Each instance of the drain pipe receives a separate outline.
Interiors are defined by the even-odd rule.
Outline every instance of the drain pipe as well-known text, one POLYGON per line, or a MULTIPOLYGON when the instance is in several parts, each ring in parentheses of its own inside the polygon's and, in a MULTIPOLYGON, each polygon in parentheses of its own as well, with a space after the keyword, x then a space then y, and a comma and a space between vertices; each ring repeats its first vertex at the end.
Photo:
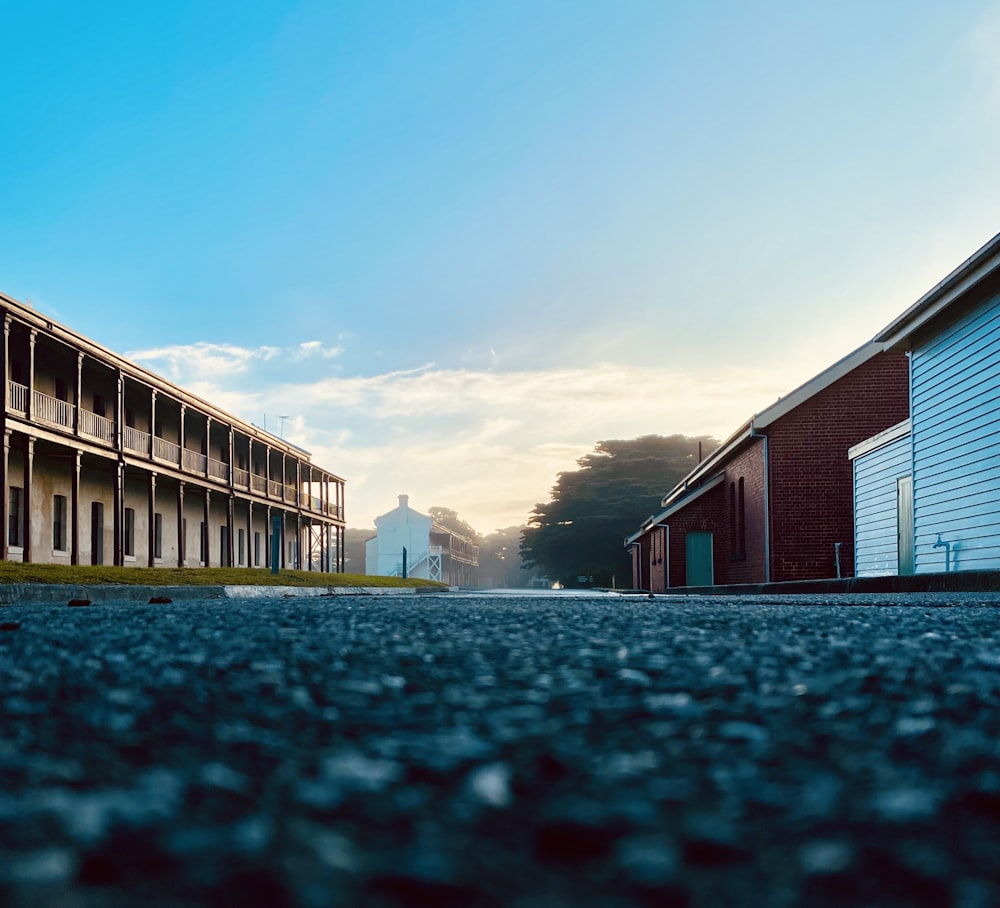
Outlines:
POLYGON ((768 434, 758 432, 756 426, 756 415, 750 421, 750 437, 763 440, 763 490, 764 578, 765 583, 771 583, 770 517, 770 506, 769 477, 770 473, 769 450, 768 434))
POLYGON ((834 543, 835 549, 836 576, 837 580, 841 579, 841 560, 840 556, 842 543, 838 541, 834 543))

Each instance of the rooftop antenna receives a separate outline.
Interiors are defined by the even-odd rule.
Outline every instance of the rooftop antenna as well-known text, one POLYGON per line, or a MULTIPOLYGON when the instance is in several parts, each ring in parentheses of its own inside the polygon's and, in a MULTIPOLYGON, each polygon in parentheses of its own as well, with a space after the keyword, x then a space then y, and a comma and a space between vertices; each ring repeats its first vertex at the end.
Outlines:
POLYGON ((283 439, 283 433, 284 421, 290 417, 287 415, 278 415, 276 418, 280 420, 279 429, 279 437, 283 439))

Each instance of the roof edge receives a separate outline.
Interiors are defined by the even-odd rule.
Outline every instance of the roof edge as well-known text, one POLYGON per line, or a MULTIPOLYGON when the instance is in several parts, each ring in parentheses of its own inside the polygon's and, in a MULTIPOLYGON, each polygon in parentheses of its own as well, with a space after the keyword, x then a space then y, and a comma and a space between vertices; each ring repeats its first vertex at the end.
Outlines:
POLYGON ((911 419, 907 418, 903 421, 876 434, 856 444, 848 449, 848 458, 852 460, 886 445, 911 433, 911 419))
POLYGON ((914 303, 875 336, 874 341, 883 343, 887 347, 896 345, 908 339, 914 332, 936 316, 979 282, 1000 267, 1000 234, 997 234, 914 303))

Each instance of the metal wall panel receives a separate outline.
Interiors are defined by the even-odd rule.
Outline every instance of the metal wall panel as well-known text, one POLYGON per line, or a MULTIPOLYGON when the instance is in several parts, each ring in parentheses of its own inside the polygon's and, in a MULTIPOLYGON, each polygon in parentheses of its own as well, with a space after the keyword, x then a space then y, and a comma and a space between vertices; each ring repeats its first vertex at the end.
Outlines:
POLYGON ((1000 297, 992 298, 912 351, 912 406, 915 568, 918 573, 960 570, 1000 569, 1000 348, 1000 297))
POLYGON ((855 535, 855 576, 896 575, 898 568, 897 529, 897 479, 911 473, 910 436, 904 435, 855 459, 854 465, 855 535))

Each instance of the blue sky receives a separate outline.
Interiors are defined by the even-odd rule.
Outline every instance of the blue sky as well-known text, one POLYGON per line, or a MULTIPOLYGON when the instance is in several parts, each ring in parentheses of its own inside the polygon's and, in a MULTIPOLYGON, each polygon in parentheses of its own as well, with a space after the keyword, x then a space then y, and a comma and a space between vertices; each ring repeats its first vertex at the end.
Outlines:
POLYGON ((0 289, 247 418, 283 433, 348 480, 348 523, 365 527, 406 491, 415 507, 451 506, 481 531, 523 522, 556 478, 599 440, 657 432, 726 435, 746 418, 864 341, 1000 229, 1000 1, 791 3, 787 2, 443 2, 71 3, 42 1, 0 8, 5 70, 0 86, 0 289))

